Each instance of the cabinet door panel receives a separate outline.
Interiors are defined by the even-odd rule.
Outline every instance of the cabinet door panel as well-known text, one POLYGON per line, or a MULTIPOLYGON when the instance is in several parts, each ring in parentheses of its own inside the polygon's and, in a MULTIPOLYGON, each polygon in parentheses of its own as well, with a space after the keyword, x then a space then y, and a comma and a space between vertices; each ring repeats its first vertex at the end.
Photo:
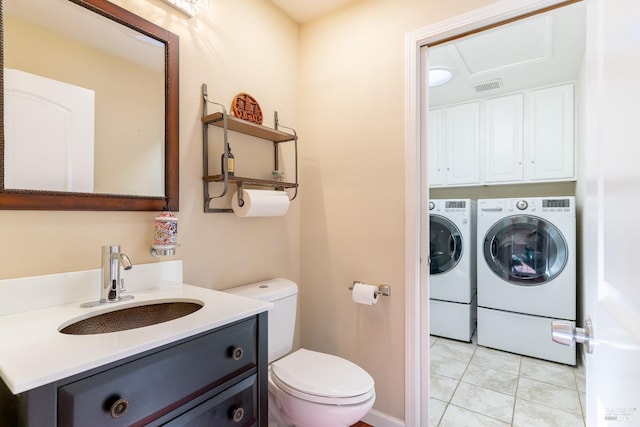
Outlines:
POLYGON ((521 181, 523 177, 523 94, 517 94, 509 96, 486 100, 485 108, 484 181, 488 183, 515 181, 521 181))
POLYGON ((435 110, 430 110, 429 113, 427 126, 428 130, 428 136, 427 140, 428 150, 427 154, 428 158, 429 186, 440 186, 444 184, 444 175, 443 171, 444 163, 444 158, 442 150, 443 142, 443 109, 437 109, 435 110))
POLYGON ((197 406, 168 423, 162 425, 166 427, 246 427, 258 425, 257 414, 257 383, 255 375, 244 380, 197 406))
POLYGON ((446 172, 446 184, 451 185, 476 184, 480 182, 479 152, 480 135, 479 126, 479 103, 474 102, 447 108, 445 112, 446 127, 445 132, 446 172))
POLYGON ((569 179, 574 178, 574 93, 573 84, 532 91, 528 96, 527 112, 528 120, 528 135, 527 142, 529 157, 527 163, 527 179, 534 181, 538 180, 569 179))

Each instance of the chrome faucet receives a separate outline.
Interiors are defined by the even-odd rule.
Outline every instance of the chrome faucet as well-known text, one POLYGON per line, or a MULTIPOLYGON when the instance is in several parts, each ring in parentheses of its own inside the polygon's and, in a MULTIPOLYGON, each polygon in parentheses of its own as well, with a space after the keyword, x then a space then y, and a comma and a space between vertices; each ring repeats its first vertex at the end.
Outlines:
POLYGON ((102 261, 101 284, 101 297, 99 303, 109 303, 132 299, 132 295, 123 296, 121 293, 125 292, 124 280, 121 276, 120 265, 126 270, 132 269, 132 264, 129 258, 126 254, 120 252, 120 245, 108 245, 102 247, 102 261))

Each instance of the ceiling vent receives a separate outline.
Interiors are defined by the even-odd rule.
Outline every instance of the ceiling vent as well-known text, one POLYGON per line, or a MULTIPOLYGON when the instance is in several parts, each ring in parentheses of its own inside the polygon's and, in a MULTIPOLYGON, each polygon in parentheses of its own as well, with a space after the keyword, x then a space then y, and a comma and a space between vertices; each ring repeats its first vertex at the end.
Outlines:
POLYGON ((476 92, 480 92, 502 88, 502 80, 499 78, 492 80, 481 83, 474 86, 474 88, 476 92))

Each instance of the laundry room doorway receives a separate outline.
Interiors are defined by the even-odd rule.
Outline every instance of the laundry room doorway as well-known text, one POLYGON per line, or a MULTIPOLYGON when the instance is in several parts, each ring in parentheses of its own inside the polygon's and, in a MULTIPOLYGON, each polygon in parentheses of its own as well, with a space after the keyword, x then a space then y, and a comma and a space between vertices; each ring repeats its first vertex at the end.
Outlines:
MULTIPOLYGON (((587 41, 581 92, 579 128, 578 167, 575 191, 578 214, 578 251, 582 253, 577 271, 583 292, 579 297, 583 308, 577 320, 577 330, 570 325, 562 334, 558 328, 556 339, 570 343, 574 340, 583 341, 591 328, 595 331, 590 354, 585 346, 581 349, 587 369, 587 425, 635 425, 640 418, 636 411, 640 402, 640 393, 635 386, 640 379, 640 367, 635 363, 640 357, 640 334, 634 326, 640 323, 640 291, 635 285, 633 244, 640 240, 640 228, 631 223, 639 205, 633 192, 640 183, 634 160, 640 156, 640 147, 634 140, 633 125, 638 116, 639 87, 634 80, 640 70, 640 39, 633 18, 640 13, 640 6, 632 0, 609 2, 602 0, 583 0, 586 7, 586 29, 587 41)), ((406 398, 405 426, 429 426, 429 366, 428 261, 423 255, 428 249, 428 218, 429 180, 433 171, 426 135, 427 130, 422 122, 424 97, 429 98, 429 89, 423 91, 421 78, 430 50, 439 44, 471 33, 572 3, 553 0, 529 0, 525 1, 501 1, 474 12, 407 34, 406 141, 407 176, 406 185, 406 328, 406 398)))

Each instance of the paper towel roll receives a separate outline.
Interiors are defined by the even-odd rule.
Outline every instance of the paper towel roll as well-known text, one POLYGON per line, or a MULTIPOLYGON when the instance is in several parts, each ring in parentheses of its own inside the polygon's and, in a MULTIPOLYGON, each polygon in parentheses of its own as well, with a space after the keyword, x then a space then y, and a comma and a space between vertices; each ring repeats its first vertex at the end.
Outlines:
POLYGON ((244 202, 243 206, 238 206, 237 192, 233 194, 232 203, 232 208, 235 214, 240 217, 260 217, 281 216, 285 215, 288 210, 289 204, 289 199, 288 195, 285 191, 257 190, 249 189, 251 190, 243 190, 243 198, 244 202))
POLYGON ((377 295, 378 287, 357 282, 353 284, 352 295, 353 301, 357 303, 369 305, 376 304, 378 300, 378 293, 377 295))

